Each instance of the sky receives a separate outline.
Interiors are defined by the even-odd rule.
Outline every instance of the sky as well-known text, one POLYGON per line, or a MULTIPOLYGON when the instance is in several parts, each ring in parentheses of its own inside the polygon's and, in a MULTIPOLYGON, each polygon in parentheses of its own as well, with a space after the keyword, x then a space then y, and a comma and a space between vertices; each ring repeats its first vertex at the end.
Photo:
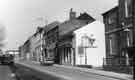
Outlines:
POLYGON ((96 19, 102 21, 102 17, 101 14, 112 8, 118 4, 118 1, 116 0, 0 0, 0 36, 2 39, 0 42, 4 44, 3 48, 6 49, 18 49, 18 47, 24 43, 36 30, 37 26, 42 26, 46 24, 50 23, 54 21, 58 21, 62 22, 68 19, 69 18, 69 14, 70 8, 73 8, 73 11, 76 11, 78 16, 81 13, 86 12, 96 19))

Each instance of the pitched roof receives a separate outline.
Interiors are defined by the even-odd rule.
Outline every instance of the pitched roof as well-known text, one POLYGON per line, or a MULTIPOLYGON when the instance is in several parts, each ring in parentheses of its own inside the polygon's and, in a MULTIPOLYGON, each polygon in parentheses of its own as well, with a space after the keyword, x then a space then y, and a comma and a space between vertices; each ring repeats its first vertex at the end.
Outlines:
POLYGON ((77 19, 84 20, 96 20, 87 13, 85 12, 81 14, 79 14, 81 15, 77 17, 77 19))
POLYGON ((115 7, 101 14, 103 15, 103 16, 107 14, 116 10, 118 10, 118 6, 115 6, 115 7))
POLYGON ((47 32, 57 26, 61 24, 59 23, 61 22, 55 21, 49 24, 44 27, 44 30, 47 32))
POLYGON ((94 21, 95 21, 95 19, 85 12, 85 13, 82 14, 76 18, 72 20, 68 20, 59 25, 59 35, 63 35, 73 31, 79 28, 80 28, 85 25, 94 21))

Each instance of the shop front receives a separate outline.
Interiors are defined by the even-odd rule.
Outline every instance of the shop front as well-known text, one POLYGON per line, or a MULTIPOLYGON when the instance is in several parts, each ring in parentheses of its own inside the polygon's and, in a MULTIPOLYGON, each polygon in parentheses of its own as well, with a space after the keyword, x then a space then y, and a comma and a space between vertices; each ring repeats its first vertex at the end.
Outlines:
POLYGON ((67 41, 61 42, 58 49, 59 50, 59 54, 60 58, 59 56, 60 60, 60 64, 67 65, 74 65, 74 56, 73 58, 74 54, 73 56, 74 52, 74 49, 72 47, 72 43, 71 45, 72 41, 71 43, 68 39, 67 41))

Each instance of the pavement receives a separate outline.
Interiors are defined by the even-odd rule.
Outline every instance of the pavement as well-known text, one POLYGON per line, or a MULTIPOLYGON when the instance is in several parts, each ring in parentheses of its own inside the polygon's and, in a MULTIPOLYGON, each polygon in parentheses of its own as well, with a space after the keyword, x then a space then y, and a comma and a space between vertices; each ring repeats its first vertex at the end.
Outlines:
POLYGON ((106 71, 94 69, 83 68, 72 66, 59 65, 55 64, 54 66, 67 68, 74 69, 86 72, 92 73, 98 75, 109 77, 118 79, 127 80, 132 80, 132 75, 122 73, 118 73, 114 72, 106 71))
MULTIPOLYGON (((74 66, 61 65, 56 64, 52 65, 55 67, 46 68, 49 70, 50 68, 50 71, 55 72, 53 70, 57 71, 57 72, 62 74, 62 75, 66 74, 65 75, 73 76, 67 73, 60 72, 60 70, 64 70, 66 72, 72 72, 70 70, 74 71, 73 72, 73 73, 77 71, 82 72, 84 73, 82 74, 87 74, 85 73, 93 75, 98 75, 98 78, 100 76, 104 77, 102 76, 106 77, 111 78, 110 80, 115 80, 113 79, 118 80, 132 80, 132 75, 120 73, 111 72, 102 70, 94 69, 83 68, 74 66)), ((22 61, 20 62, 24 64, 22 65, 29 65, 27 64, 32 65, 33 63, 33 67, 35 64, 35 66, 37 65, 39 66, 37 67, 42 66, 38 64, 41 64, 39 62, 29 61, 24 61, 26 62, 22 61)), ((109 79, 104 78, 104 80, 109 80, 109 79)), ((96 79, 95 80, 99 80, 100 79, 96 79)), ((44 67, 43 65, 42 67, 44 67)), ((90 76, 92 77, 94 76, 90 76)), ((93 80, 95 79, 93 78, 93 80)))

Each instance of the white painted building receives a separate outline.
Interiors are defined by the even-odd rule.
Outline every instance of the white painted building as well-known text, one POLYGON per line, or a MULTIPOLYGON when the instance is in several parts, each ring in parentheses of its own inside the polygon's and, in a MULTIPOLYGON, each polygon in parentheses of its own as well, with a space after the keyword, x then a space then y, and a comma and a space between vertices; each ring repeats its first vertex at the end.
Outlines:
POLYGON ((74 40, 75 56, 75 61, 76 65, 91 65, 97 67, 102 66, 103 64, 103 59, 105 56, 105 37, 104 24, 102 22, 98 21, 93 21, 95 22, 89 23, 89 24, 78 29, 74 31, 75 36, 74 40))

